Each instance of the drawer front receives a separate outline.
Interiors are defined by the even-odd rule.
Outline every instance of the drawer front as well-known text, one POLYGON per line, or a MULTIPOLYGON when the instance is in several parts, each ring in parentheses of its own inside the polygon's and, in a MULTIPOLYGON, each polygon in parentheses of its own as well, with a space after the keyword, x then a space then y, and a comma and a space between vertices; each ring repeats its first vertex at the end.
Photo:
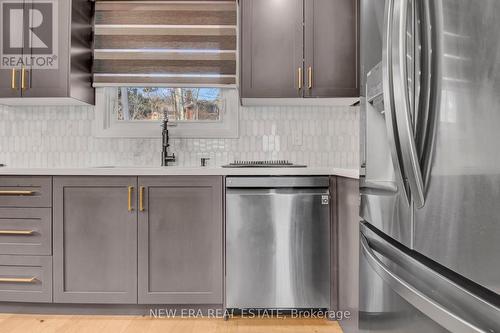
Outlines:
POLYGON ((52 181, 51 177, 38 177, 34 176, 30 177, 6 176, 2 176, 0 179, 0 207, 51 207, 52 203, 52 181))
POLYGON ((20 256, 2 255, 0 258, 0 300, 9 302, 52 302, 52 257, 48 256, 20 256))
POLYGON ((52 231, 52 212, 50 208, 0 208, 0 255, 51 255, 52 231))

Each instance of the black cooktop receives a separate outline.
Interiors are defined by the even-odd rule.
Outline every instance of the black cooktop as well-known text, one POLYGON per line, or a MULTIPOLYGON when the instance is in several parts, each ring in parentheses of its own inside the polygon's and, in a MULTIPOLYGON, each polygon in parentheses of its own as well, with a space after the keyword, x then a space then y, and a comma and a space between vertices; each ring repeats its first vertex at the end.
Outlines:
POLYGON ((255 167, 278 168, 287 168, 302 167, 306 167, 306 165, 301 165, 292 163, 286 160, 275 160, 253 161, 245 161, 237 160, 227 165, 223 165, 222 167, 227 168, 251 168, 255 167))

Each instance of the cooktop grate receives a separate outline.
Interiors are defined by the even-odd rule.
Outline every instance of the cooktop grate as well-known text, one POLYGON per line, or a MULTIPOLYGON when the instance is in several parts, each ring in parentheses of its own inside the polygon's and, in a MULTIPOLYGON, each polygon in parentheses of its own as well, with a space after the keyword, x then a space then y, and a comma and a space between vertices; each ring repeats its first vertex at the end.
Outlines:
POLYGON ((256 167, 266 167, 270 168, 291 167, 289 168, 296 167, 307 167, 304 165, 300 165, 292 163, 287 160, 273 160, 253 161, 249 161, 237 160, 233 162, 223 166, 223 167, 228 168, 233 168, 256 167))

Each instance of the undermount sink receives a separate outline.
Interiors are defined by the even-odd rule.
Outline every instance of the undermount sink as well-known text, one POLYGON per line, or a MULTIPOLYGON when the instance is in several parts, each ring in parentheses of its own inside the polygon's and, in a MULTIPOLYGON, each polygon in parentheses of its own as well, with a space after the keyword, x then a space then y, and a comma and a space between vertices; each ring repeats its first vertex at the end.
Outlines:
POLYGON ((117 166, 109 165, 106 165, 102 166, 95 166, 91 168, 106 169, 112 169, 116 168, 125 169, 132 169, 157 168, 164 168, 161 166, 117 166))

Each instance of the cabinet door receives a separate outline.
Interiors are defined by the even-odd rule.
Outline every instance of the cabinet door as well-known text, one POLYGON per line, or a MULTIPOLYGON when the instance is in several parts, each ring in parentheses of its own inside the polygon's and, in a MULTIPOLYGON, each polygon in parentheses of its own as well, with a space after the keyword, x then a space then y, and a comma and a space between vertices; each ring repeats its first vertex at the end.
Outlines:
POLYGON ((223 234, 222 177, 175 177, 147 177, 139 178, 139 186, 143 193, 143 210, 139 211, 138 290, 139 304, 223 304, 223 234))
POLYGON ((25 20, 24 1, 12 2, 13 1, 0 0, 1 12, 0 23, 2 26, 0 37, 0 58, 0 98, 21 97, 20 74, 22 65, 20 63, 23 58, 24 51, 23 47, 24 43, 24 26, 25 20))
POLYGON ((27 64, 26 81, 27 88, 22 90, 23 97, 68 97, 69 82, 69 51, 71 43, 70 36, 71 25, 70 25, 72 1, 64 0, 55 0, 52 2, 46 2, 26 1, 26 11, 30 17, 29 19, 35 23, 40 22, 40 27, 32 30, 34 40, 28 50, 31 56, 31 61, 27 64))
POLYGON ((54 177, 54 235, 53 239, 54 285, 54 303, 137 303, 137 240, 136 177, 54 177))
POLYGON ((20 84, 20 70, 17 69, 5 68, 2 66, 0 69, 0 98, 6 98, 21 97, 21 92, 19 84, 20 84))
POLYGON ((359 180, 340 177, 336 177, 336 187, 337 191, 335 200, 336 214, 337 218, 336 225, 337 232, 334 249, 337 260, 337 298, 335 299, 337 307, 331 310, 348 310, 352 314, 351 318, 339 321, 345 332, 357 332, 358 317, 358 283, 359 269, 358 265, 359 257, 359 205, 360 201, 359 192, 359 180))
POLYGON ((272 1, 266 0, 241 0, 241 98, 279 98, 302 97, 302 91, 299 87, 299 67, 303 72, 303 0, 272 1))
POLYGON ((358 0, 305 0, 305 97, 359 97, 358 50, 358 0))

